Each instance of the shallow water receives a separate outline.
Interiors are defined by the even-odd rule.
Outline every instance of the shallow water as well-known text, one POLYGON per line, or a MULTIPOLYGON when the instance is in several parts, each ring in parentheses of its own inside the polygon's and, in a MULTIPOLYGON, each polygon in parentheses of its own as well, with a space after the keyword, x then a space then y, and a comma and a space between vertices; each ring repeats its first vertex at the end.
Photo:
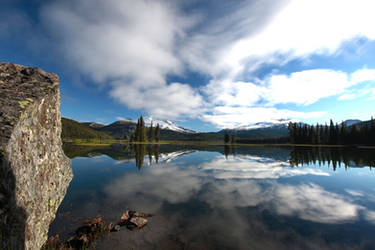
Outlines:
POLYGON ((108 222, 117 222, 125 208, 154 214, 147 226, 140 230, 132 231, 122 228, 120 232, 112 234, 96 243, 96 249, 375 249, 375 174, 373 168, 375 161, 375 154, 373 150, 316 148, 226 147, 206 147, 170 146, 150 147, 142 146, 131 148, 124 145, 113 145, 105 148, 66 147, 66 151, 72 158, 74 176, 67 193, 50 228, 50 235, 60 234, 63 238, 68 238, 83 220, 100 215, 108 222))

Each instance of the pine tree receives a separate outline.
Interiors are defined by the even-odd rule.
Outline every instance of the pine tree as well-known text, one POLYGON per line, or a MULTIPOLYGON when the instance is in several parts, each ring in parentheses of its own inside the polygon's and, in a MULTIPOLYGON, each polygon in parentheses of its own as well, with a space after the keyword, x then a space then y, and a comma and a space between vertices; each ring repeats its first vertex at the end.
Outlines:
POLYGON ((330 120, 329 133, 329 140, 328 140, 331 145, 335 144, 334 142, 335 138, 334 140, 335 136, 335 129, 332 119, 330 120))
POLYGON ((151 120, 151 123, 149 131, 149 141, 152 142, 154 141, 154 134, 153 123, 151 120))
POLYGON ((334 144, 339 144, 339 138, 340 130, 338 124, 339 123, 336 123, 334 133, 334 144))
POLYGON ((229 143, 230 142, 230 138, 227 129, 225 132, 224 141, 225 143, 229 143))
POLYGON ((317 122, 316 129, 316 136, 315 143, 319 145, 320 143, 321 145, 321 140, 320 127, 318 123, 317 122))
POLYGON ((145 142, 147 137, 146 134, 146 129, 144 121, 142 115, 140 118, 140 132, 139 141, 141 142, 145 142))
POLYGON ((316 131, 314 126, 312 125, 310 128, 309 135, 311 145, 312 144, 316 144, 316 131))
POLYGON ((342 124, 340 134, 340 143, 343 144, 347 144, 348 142, 348 138, 349 134, 347 126, 345 122, 342 122, 342 124))
POLYGON ((155 139, 158 143, 160 140, 160 127, 158 123, 155 130, 155 139))
POLYGON ((320 143, 320 144, 324 144, 325 143, 324 134, 324 129, 323 125, 320 125, 319 133, 320 143))
POLYGON ((289 132, 290 140, 291 143, 295 143, 296 137, 295 139, 296 135, 296 123, 289 122, 288 127, 289 132))
POLYGON ((139 142, 140 140, 140 119, 138 119, 135 132, 135 141, 139 142))
POLYGON ((135 131, 133 131, 130 136, 130 142, 134 142, 135 140, 135 131))
POLYGON ((235 142, 235 135, 233 133, 231 136, 231 143, 234 144, 235 142))
POLYGON ((324 131, 324 144, 329 144, 329 129, 327 125, 328 124, 325 124, 324 131))
POLYGON ((375 145, 375 119, 374 121, 373 117, 371 117, 370 126, 369 137, 370 139, 369 144, 371 145, 375 145))

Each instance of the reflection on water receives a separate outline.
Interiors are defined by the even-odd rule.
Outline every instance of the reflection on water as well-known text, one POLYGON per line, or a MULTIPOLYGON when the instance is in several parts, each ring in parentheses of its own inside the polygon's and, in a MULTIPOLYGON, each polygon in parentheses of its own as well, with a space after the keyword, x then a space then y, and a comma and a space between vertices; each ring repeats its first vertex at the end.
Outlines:
POLYGON ((123 230, 97 243, 98 249, 245 249, 372 249, 374 245, 375 215, 374 175, 371 169, 375 156, 371 150, 285 148, 239 147, 197 147, 157 145, 113 145, 105 148, 79 149, 83 157, 77 157, 73 159, 74 178, 49 233, 70 236, 65 233, 70 232, 85 218, 101 215, 108 221, 115 221, 126 207, 155 214, 149 221, 149 225, 140 231, 134 232, 123 230))
POLYGON ((309 164, 314 164, 323 165, 327 164, 332 166, 333 170, 336 170, 337 167, 341 167, 343 165, 345 168, 350 167, 374 167, 375 162, 374 160, 375 156, 374 154, 374 150, 355 150, 348 148, 316 148, 314 147, 309 149, 303 148, 296 148, 291 152, 290 157, 290 162, 291 166, 295 166, 309 164))

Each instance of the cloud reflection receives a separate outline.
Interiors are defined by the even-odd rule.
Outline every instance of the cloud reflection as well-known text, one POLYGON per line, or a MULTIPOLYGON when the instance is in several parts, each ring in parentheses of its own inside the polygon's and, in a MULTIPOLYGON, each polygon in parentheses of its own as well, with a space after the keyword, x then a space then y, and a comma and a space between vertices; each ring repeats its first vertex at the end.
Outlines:
MULTIPOLYGON (((361 205, 355 204, 351 196, 331 192, 314 183, 300 183, 296 184, 281 182, 277 179, 302 175, 330 176, 328 173, 315 169, 305 169, 289 168, 287 162, 254 156, 246 156, 242 155, 234 159, 226 160, 221 157, 214 157, 211 161, 195 166, 183 167, 172 163, 160 164, 143 172, 140 179, 137 173, 128 174, 114 181, 105 189, 108 195, 116 199, 122 199, 133 207, 147 207, 154 211, 160 209, 165 202, 169 204, 178 204, 186 202, 192 199, 198 199, 208 204, 213 209, 232 209, 236 207, 253 207, 258 206, 273 212, 279 215, 292 216, 308 221, 330 224, 343 223, 356 220, 360 210, 367 210, 361 205)), ((373 216, 365 217, 372 220, 373 216)))
POLYGON ((200 168, 204 170, 212 170, 215 178, 222 179, 234 178, 251 179, 277 179, 283 177, 290 177, 300 175, 308 175, 306 174, 325 176, 329 176, 329 173, 314 169, 304 168, 306 169, 296 168, 290 168, 288 162, 276 160, 269 158, 264 158, 255 156, 247 155, 242 155, 232 159, 225 160, 221 157, 218 157, 210 162, 201 165, 200 168))

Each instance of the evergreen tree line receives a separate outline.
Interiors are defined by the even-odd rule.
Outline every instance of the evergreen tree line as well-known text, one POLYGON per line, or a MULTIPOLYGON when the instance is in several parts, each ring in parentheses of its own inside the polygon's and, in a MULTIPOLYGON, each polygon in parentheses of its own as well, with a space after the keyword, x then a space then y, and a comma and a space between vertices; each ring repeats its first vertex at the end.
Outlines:
POLYGON ((225 132, 224 138, 224 142, 225 144, 229 143, 233 143, 232 144, 236 142, 236 139, 234 134, 230 135, 229 134, 227 130, 225 132))
POLYGON ((375 166, 375 158, 374 154, 370 151, 364 150, 355 150, 348 148, 328 148, 312 147, 307 150, 299 147, 295 147, 291 152, 289 162, 292 167, 302 166, 310 164, 315 164, 319 166, 327 165, 329 168, 331 165, 334 171, 338 167, 344 166, 345 168, 350 167, 356 167, 369 166, 371 170, 371 168, 375 166))
POLYGON ((158 123, 155 129, 154 129, 152 121, 149 129, 145 126, 145 122, 142 116, 138 119, 135 131, 132 132, 130 136, 130 142, 145 142, 149 141, 150 142, 155 142, 153 141, 159 142, 160 140, 160 127, 158 123))
POLYGON ((340 145, 353 145, 357 144, 368 145, 375 145, 375 122, 372 117, 370 123, 355 124, 349 127, 343 122, 340 127, 337 123, 335 125, 331 119, 330 124, 311 126, 306 124, 296 123, 290 123, 288 127, 290 136, 290 142, 297 144, 307 144, 340 145))

